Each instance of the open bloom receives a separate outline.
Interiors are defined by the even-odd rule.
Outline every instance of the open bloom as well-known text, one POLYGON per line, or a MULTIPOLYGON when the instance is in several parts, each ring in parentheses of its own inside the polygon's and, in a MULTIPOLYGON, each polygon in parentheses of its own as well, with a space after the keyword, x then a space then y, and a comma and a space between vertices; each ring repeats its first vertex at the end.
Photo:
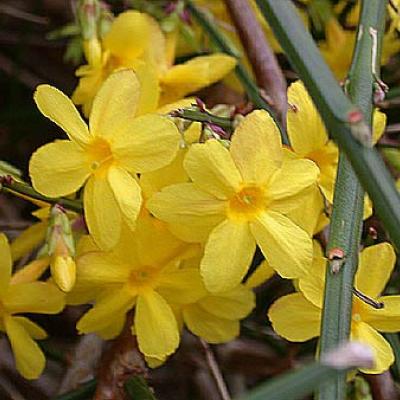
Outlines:
POLYGON ((178 240, 152 217, 145 217, 138 222, 138 227, 134 235, 128 231, 124 232, 118 245, 112 252, 93 251, 93 249, 77 258, 77 282, 76 289, 82 292, 96 288, 95 305, 80 320, 77 325, 79 332, 84 333, 95 332, 108 338, 118 335, 130 310, 135 309, 132 324, 133 333, 136 334, 140 351, 147 356, 162 360, 175 351, 178 346, 180 337, 178 325, 173 311, 166 299, 170 295, 184 303, 193 301, 201 296, 203 289, 195 271, 180 268, 181 262, 193 252, 193 247, 178 240))
POLYGON ((121 229, 121 221, 124 220, 131 229, 135 229, 135 224, 142 202, 141 191, 135 174, 158 169, 168 164, 175 156, 178 151, 180 136, 176 126, 168 118, 153 114, 135 117, 135 113, 140 104, 140 88, 134 72, 130 70, 122 70, 110 76, 104 84, 95 99, 89 121, 89 129, 70 100, 56 88, 46 85, 39 86, 35 94, 35 100, 41 112, 61 127, 67 134, 70 140, 59 140, 41 147, 32 155, 29 168, 34 188, 39 192, 50 197, 56 197, 72 194, 84 185, 84 207, 86 221, 90 232, 97 244, 104 249, 110 249, 118 242, 121 229))
POLYGON ((35 323, 29 319, 17 314, 26 313, 57 314, 63 309, 65 303, 63 294, 52 283, 38 282, 16 283, 12 276, 12 266, 11 251, 7 239, 4 234, 0 234, 0 330, 5 332, 9 339, 15 357, 17 370, 27 379, 36 379, 43 371, 45 364, 45 358, 40 348, 35 341, 35 339, 43 339, 47 336, 45 331, 35 323))
POLYGON ((170 229, 182 239, 197 242, 205 241, 205 253, 201 263, 201 272, 207 289, 213 292, 229 290, 239 284, 247 271, 257 244, 272 267, 285 277, 297 277, 304 273, 311 262, 312 244, 308 234, 289 219, 285 214, 294 208, 302 206, 303 196, 318 177, 318 169, 311 160, 284 160, 282 146, 279 132, 271 117, 264 111, 254 111, 244 119, 235 131, 229 151, 218 140, 209 140, 205 143, 192 145, 185 158, 184 166, 192 182, 168 186, 151 198, 148 203, 148 208, 155 216, 169 223, 170 229))
MULTIPOLYGON (((131 68, 143 78, 142 83, 150 90, 160 96, 159 101, 160 105, 178 100, 189 94, 218 81, 231 71, 235 67, 236 59, 222 53, 196 57, 182 64, 173 66, 174 50, 169 47, 165 37, 156 21, 147 14, 131 10, 120 14, 113 22, 109 32, 105 35, 102 45, 103 50, 102 61, 93 65, 84 65, 78 69, 77 74, 80 78, 80 82, 72 97, 75 103, 83 106, 85 114, 89 113, 93 99, 103 82, 109 74, 121 68, 131 68)), ((153 105, 154 109, 158 105, 158 101, 153 105)))
MULTIPOLYGON (((360 254, 359 265, 355 278, 355 288, 374 302, 382 302, 385 306, 379 310, 353 294, 351 330, 351 340, 358 341, 369 345, 375 353, 375 366, 371 369, 361 369, 365 373, 378 374, 388 369, 394 360, 393 352, 389 344, 378 331, 387 332, 400 332, 400 296, 382 296, 381 294, 389 279, 395 263, 395 254, 392 247, 389 243, 382 243, 364 249, 360 254)), ((291 341, 300 342, 319 336, 323 303, 326 259, 321 256, 316 256, 309 275, 301 279, 299 284, 301 293, 296 293, 281 297, 270 308, 268 315, 274 329, 278 334, 291 341)))
MULTIPOLYGON (((287 116, 287 128, 292 148, 295 154, 300 157, 309 159, 313 161, 318 165, 320 172, 318 183, 320 189, 327 200, 332 203, 338 163, 338 149, 336 145, 329 137, 324 124, 315 106, 304 85, 301 81, 296 81, 288 88, 288 101, 290 105, 287 116)), ((386 122, 386 114, 375 110, 373 125, 373 142, 376 143, 384 131, 386 122)))

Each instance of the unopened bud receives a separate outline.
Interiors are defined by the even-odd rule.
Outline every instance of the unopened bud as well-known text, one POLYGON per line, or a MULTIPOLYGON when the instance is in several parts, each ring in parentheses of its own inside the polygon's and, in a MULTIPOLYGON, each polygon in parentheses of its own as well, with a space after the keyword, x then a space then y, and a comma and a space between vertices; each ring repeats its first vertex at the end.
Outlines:
POLYGON ((81 30, 82 37, 84 40, 88 40, 94 37, 97 37, 97 23, 100 16, 100 6, 98 0, 80 0, 77 10, 77 15, 79 23, 81 30))
POLYGON ((58 205, 56 205, 51 208, 47 236, 46 245, 48 254, 51 258, 50 266, 52 275, 56 283, 62 291, 67 291, 71 290, 75 282, 76 267, 73 258, 75 254, 75 244, 71 229, 70 221, 64 209, 58 205))
POLYGON ((60 255, 56 255, 51 263, 51 273, 54 280, 57 285, 61 290, 65 292, 69 292, 74 286, 76 277, 76 266, 75 262, 72 257, 68 256, 60 255))

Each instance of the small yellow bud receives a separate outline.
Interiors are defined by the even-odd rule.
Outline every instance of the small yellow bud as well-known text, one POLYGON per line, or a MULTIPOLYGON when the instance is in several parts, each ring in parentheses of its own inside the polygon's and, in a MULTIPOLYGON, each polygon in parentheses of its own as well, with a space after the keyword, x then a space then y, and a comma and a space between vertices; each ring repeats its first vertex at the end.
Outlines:
POLYGON ((76 275, 76 266, 75 262, 71 256, 56 255, 53 259, 51 263, 51 273, 54 280, 57 285, 61 290, 65 292, 69 292, 73 287, 75 283, 76 275))
POLYGON ((89 65, 94 66, 99 66, 101 63, 101 55, 102 53, 101 46, 100 42, 97 37, 93 37, 87 40, 83 40, 83 49, 85 56, 86 60, 87 60, 89 65))

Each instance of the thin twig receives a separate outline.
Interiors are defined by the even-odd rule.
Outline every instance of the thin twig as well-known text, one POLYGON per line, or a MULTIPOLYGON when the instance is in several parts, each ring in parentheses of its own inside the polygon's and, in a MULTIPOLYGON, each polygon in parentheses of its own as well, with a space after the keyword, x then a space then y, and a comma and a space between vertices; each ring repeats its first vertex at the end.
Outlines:
POLYGON ((9 5, 5 4, 1 4, 0 7, 0 14, 5 14, 12 17, 31 22, 43 25, 47 25, 49 22, 48 18, 40 16, 35 15, 22 10, 20 10, 9 5))
POLYGON ((263 30, 256 18, 249 2, 245 0, 225 0, 225 3, 230 13, 232 19, 237 30, 243 46, 251 64, 258 84, 272 100, 272 106, 280 117, 282 123, 284 124, 287 108, 287 83, 285 78, 276 58, 267 41, 263 30))
POLYGON ((44 82, 41 79, 25 68, 24 68, 17 64, 9 58, 4 54, 0 52, 0 70, 10 76, 14 77, 30 89, 34 89, 40 84, 44 82))
POLYGON ((199 338, 200 343, 204 351, 207 363, 211 373, 215 381, 221 397, 224 400, 232 400, 229 393, 225 382, 214 355, 208 343, 203 340, 204 339, 199 338))

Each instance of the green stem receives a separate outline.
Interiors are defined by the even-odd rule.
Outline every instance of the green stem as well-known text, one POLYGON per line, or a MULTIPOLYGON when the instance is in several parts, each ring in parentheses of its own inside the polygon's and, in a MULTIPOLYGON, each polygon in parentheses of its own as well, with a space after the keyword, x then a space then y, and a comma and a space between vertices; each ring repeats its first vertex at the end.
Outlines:
MULTIPOLYGON (((364 203, 364 192, 350 163, 345 154, 341 150, 338 170, 327 250, 329 255, 333 249, 338 248, 344 253, 344 263, 337 273, 332 272, 331 261, 327 266, 324 305, 322 319, 320 347, 321 356, 349 338, 351 329, 353 295, 352 291, 354 278, 358 263, 358 250, 361 237, 364 203)), ((351 99, 360 107, 366 119, 372 122, 372 95, 376 77, 373 73, 373 64, 371 60, 372 49, 374 45, 379 49, 378 44, 368 32, 372 28, 379 32, 379 40, 382 39, 386 3, 381 0, 363 0, 362 6, 358 38, 349 77, 349 91, 351 99)), ((319 389, 318 400, 338 400, 346 398, 346 373, 336 375, 334 379, 323 384, 319 389)), ((379 70, 375 62, 375 68, 379 70)), ((376 59, 380 59, 379 54, 376 59)))
POLYGON ((386 93, 385 100, 389 100, 400 97, 400 87, 393 87, 395 88, 391 88, 387 94, 386 93))
POLYGON ((90 398, 91 398, 95 391, 97 382, 96 383, 96 379, 93 379, 83 384, 78 388, 75 390, 56 397, 54 400, 86 400, 90 398))
POLYGON ((72 211, 79 213, 83 213, 83 206, 80 200, 73 200, 62 197, 56 198, 50 198, 42 195, 36 191, 29 185, 25 183, 19 182, 12 179, 11 180, 3 179, 0 184, 0 190, 13 194, 19 194, 24 195, 33 199, 42 201, 51 204, 58 204, 72 211))
POLYGON ((241 56, 237 54, 237 50, 233 48, 229 42, 205 13, 200 10, 194 3, 192 0, 186 0, 187 6, 189 10, 201 26, 202 26, 216 46, 223 52, 237 59, 237 64, 235 70, 237 77, 241 82, 250 100, 256 108, 265 110, 270 113, 280 130, 282 138, 282 142, 287 145, 289 145, 289 140, 285 131, 284 131, 272 109, 263 98, 259 89, 240 60, 241 56))
POLYGON ((208 123, 215 124, 229 131, 233 131, 233 124, 231 119, 229 118, 217 116, 207 112, 201 112, 196 110, 188 109, 179 109, 173 111, 170 115, 173 117, 177 117, 196 122, 208 123))
MULTIPOLYGON (((324 61, 309 32, 305 30, 303 23, 300 19, 291 0, 256 0, 265 18, 273 30, 281 46, 292 64, 305 84, 329 132, 349 159, 355 172, 374 203, 374 208, 379 216, 396 248, 400 250, 400 197, 392 177, 377 150, 370 147, 368 141, 360 137, 360 133, 368 132, 368 126, 362 119, 358 119, 360 112, 345 95, 324 61)), ((364 36, 370 36, 369 30, 364 30, 364 36)), ((372 64, 370 55, 368 65, 372 64)), ((386 4, 385 0, 379 3, 386 4)))

